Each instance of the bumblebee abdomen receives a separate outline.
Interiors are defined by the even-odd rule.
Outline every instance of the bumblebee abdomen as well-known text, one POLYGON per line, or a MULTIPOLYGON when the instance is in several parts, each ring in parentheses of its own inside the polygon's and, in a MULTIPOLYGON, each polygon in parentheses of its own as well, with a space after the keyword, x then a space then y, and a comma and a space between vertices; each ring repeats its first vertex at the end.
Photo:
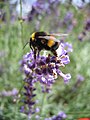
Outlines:
POLYGON ((55 43, 55 41, 53 40, 48 40, 47 45, 48 47, 52 47, 55 43))
POLYGON ((56 42, 55 43, 52 47, 53 50, 57 50, 59 46, 59 44, 60 43, 56 42))

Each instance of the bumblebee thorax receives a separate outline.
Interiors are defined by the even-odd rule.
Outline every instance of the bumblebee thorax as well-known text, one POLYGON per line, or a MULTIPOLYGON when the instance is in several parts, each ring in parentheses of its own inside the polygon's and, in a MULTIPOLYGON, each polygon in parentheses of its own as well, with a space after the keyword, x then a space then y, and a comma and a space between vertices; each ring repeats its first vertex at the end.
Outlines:
POLYGON ((35 38, 35 31, 31 36, 32 40, 36 39, 35 38))

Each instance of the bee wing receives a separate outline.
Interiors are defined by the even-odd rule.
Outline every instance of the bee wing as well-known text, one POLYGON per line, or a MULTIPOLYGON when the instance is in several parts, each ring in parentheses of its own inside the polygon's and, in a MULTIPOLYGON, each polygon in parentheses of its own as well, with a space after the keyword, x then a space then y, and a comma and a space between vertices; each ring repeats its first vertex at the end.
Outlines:
POLYGON ((52 40, 56 42, 60 42, 61 41, 57 39, 53 36, 40 36, 37 38, 43 38, 47 40, 52 40))
POLYGON ((64 37, 68 36, 68 34, 61 34, 57 33, 53 33, 49 35, 53 36, 64 37))

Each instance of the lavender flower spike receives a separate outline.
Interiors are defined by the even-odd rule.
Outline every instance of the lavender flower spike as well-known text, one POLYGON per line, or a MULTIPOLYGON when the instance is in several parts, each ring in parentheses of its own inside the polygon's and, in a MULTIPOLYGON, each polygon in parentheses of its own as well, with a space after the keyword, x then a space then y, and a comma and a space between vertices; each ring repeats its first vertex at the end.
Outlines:
POLYGON ((48 92, 46 93, 50 92, 51 89, 53 84, 55 83, 55 79, 57 79, 59 75, 60 76, 63 78, 65 83, 68 83, 70 78, 71 78, 71 75, 69 73, 65 74, 60 70, 60 67, 62 67, 66 65, 70 62, 68 54, 68 53, 67 49, 66 51, 64 45, 61 43, 57 51, 56 52, 58 53, 58 57, 49 55, 41 55, 43 56, 39 55, 38 57, 39 58, 35 60, 34 57, 34 55, 33 51, 31 51, 25 55, 24 56, 21 62, 21 72, 22 70, 25 76, 25 80, 24 81, 25 83, 24 88, 25 90, 24 95, 25 97, 23 110, 26 114, 30 115, 34 113, 36 113, 36 108, 35 110, 34 106, 36 103, 36 101, 32 99, 37 95, 33 92, 36 90, 35 85, 35 83, 39 82, 41 86, 42 90, 42 92, 48 92))

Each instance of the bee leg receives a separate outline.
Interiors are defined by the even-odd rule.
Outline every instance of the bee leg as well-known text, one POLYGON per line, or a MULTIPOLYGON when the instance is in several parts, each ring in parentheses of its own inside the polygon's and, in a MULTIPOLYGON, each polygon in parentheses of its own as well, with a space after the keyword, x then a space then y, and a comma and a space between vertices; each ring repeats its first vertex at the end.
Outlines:
POLYGON ((39 59, 40 51, 41 50, 38 50, 37 58, 38 57, 39 59))
POLYGON ((36 61, 36 56, 37 50, 35 48, 34 53, 34 58, 36 61))
POLYGON ((58 53, 54 50, 52 50, 52 53, 57 57, 58 57, 57 54, 58 53))
POLYGON ((30 40, 29 45, 30 47, 33 52, 32 42, 30 40))
POLYGON ((36 59, 39 55, 39 51, 37 47, 35 47, 34 50, 34 57, 35 61, 36 59))

